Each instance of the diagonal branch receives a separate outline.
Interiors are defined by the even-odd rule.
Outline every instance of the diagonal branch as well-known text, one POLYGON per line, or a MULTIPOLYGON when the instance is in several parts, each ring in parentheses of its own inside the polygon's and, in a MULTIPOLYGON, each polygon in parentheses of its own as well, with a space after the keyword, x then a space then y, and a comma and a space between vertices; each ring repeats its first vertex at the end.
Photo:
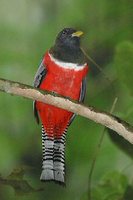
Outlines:
POLYGON ((0 78, 0 91, 8 93, 13 95, 22 96, 33 100, 37 100, 42 102, 45 103, 50 104, 57 107, 70 111, 78 115, 80 115, 105 126, 113 130, 123 137, 128 141, 133 144, 133 126, 132 126, 126 122, 115 116, 108 113, 102 111, 98 111, 98 110, 92 107, 88 107, 77 102, 72 100, 67 99, 57 94, 51 92, 39 90, 27 85, 17 82, 15 82, 3 79, 0 78))

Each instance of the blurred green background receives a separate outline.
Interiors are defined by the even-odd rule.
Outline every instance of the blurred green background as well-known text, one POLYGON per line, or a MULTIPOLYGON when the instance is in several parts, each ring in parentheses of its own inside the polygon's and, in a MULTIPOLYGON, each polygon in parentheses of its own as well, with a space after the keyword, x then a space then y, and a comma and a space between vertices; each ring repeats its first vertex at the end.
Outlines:
MULTIPOLYGON (((85 35, 82 41, 82 45, 85 50, 101 67, 104 73, 102 73, 89 61, 90 70, 88 75, 87 84, 88 86, 85 104, 90 105, 103 110, 109 111, 115 97, 119 97, 115 109, 114 114, 133 124, 133 69, 132 65, 133 61, 133 26, 132 22, 133 16, 133 3, 129 0, 115 0, 110 1, 106 0, 83 0, 85 1, 77 0, 41 0, 37 1, 33 0, 14 0, 10 1, 2 0, 0 2, 0 77, 32 85, 34 76, 41 58, 45 51, 51 47, 58 32, 65 27, 73 27, 84 31, 85 35), (108 76, 110 81, 106 80, 108 76)), ((41 144, 41 129, 36 123, 32 111, 32 101, 19 97, 13 97, 7 94, 0 93, 0 196, 0 200, 12 200, 16 199, 25 200, 47 199, 70 200, 86 200, 88 192, 88 180, 90 168, 103 127, 84 118, 78 116, 69 129, 67 137, 66 148, 66 153, 67 187, 63 188, 59 185, 52 183, 41 183, 39 179, 41 171, 41 161, 42 157, 41 144)), ((133 195, 132 182, 133 184, 133 148, 127 143, 122 144, 120 140, 111 139, 106 132, 104 139, 96 164, 92 179, 92 192, 93 200, 105 200, 132 199, 133 195)))

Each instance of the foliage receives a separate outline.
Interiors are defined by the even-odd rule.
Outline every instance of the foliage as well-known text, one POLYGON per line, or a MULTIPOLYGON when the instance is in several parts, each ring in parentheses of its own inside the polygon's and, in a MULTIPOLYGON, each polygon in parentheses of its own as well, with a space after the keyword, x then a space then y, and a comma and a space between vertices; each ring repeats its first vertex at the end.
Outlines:
POLYGON ((114 64, 117 70, 118 75, 117 76, 118 78, 121 82, 122 83, 126 85, 132 95, 133 90, 132 92, 132 86, 133 80, 132 76, 129 75, 132 74, 133 74, 133 70, 132 66, 133 60, 133 43, 132 43, 128 41, 125 41, 121 43, 116 47, 115 61, 114 64))
POLYGON ((16 195, 18 195, 18 196, 27 194, 37 192, 43 191, 43 189, 42 188, 38 189, 35 189, 32 187, 30 185, 24 178, 24 168, 20 167, 21 168, 14 169, 12 173, 6 178, 4 178, 0 177, 0 184, 11 186, 14 190, 16 195))
POLYGON ((93 198, 97 200, 117 200, 122 199, 125 191, 128 185, 127 177, 124 175, 118 172, 110 172, 104 176, 97 187, 93 190, 95 190, 94 192, 94 196, 93 198))
MULTIPOLYGON (((93 187, 92 192, 92 199, 99 200, 127 200, 125 199, 125 195, 127 192, 127 188, 129 188, 129 185, 128 180, 126 176, 120 172, 116 171, 110 171, 109 173, 105 174, 97 184, 93 187)), ((83 200, 87 200, 88 198, 86 193, 81 199, 83 200)), ((132 189, 130 185, 130 192, 132 191, 133 193, 133 187, 132 189)), ((130 200, 130 199, 131 198, 127 199, 130 200)))

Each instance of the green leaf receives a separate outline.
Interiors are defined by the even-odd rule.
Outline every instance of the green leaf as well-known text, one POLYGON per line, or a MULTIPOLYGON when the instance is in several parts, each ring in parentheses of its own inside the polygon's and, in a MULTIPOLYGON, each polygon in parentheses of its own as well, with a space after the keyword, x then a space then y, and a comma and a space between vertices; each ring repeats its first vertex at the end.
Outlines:
POLYGON ((133 65, 132 67, 133 61, 133 43, 129 41, 127 41, 120 43, 116 48, 116 52, 114 62, 114 66, 117 70, 117 77, 121 83, 125 84, 127 88, 128 88, 132 95, 133 93, 133 65))
POLYGON ((114 144, 118 145, 116 146, 118 147, 125 153, 133 159, 133 145, 126 140, 121 136, 114 131, 110 129, 106 128, 108 129, 106 129, 108 133, 110 138, 114 143, 114 144))
POLYGON ((127 177, 123 174, 119 172, 115 171, 111 172, 110 172, 103 177, 98 185, 94 188, 92 192, 93 196, 93 199, 98 200, 122 200, 124 194, 127 187, 128 183, 127 177))
POLYGON ((124 200, 132 200, 133 198, 133 186, 129 185, 126 190, 124 196, 124 200))
POLYGON ((43 191, 45 189, 41 188, 36 189, 31 186, 28 181, 23 178, 25 173, 24 169, 25 168, 22 167, 14 169, 8 177, 4 178, 0 175, 0 185, 4 185, 11 186, 14 190, 16 195, 26 195, 31 193, 43 191))

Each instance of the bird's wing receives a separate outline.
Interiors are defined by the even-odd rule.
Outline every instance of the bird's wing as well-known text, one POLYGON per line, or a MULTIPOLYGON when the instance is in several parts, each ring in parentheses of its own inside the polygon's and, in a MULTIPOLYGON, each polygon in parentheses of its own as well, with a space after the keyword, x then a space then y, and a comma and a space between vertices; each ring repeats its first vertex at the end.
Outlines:
POLYGON ((86 91, 86 77, 85 77, 82 82, 80 94, 79 102, 82 103, 84 102, 86 91))
MULTIPOLYGON (((43 63, 43 62, 42 60, 37 71, 35 75, 34 82, 34 86, 35 88, 39 88, 40 85, 42 81, 45 77, 47 72, 46 68, 43 63)), ((34 115, 36 119, 37 123, 39 123, 39 118, 38 113, 36 107, 36 101, 34 101, 33 104, 33 109, 34 115)))
POLYGON ((34 87, 38 88, 39 87, 47 72, 46 68, 43 63, 43 62, 42 60, 37 71, 34 78, 34 87))
MULTIPOLYGON (((85 98, 86 90, 86 78, 84 78, 81 84, 81 88, 80 92, 79 103, 83 103, 85 98)), ((69 126, 70 125, 76 116, 76 114, 73 114, 69 122, 69 126)))

